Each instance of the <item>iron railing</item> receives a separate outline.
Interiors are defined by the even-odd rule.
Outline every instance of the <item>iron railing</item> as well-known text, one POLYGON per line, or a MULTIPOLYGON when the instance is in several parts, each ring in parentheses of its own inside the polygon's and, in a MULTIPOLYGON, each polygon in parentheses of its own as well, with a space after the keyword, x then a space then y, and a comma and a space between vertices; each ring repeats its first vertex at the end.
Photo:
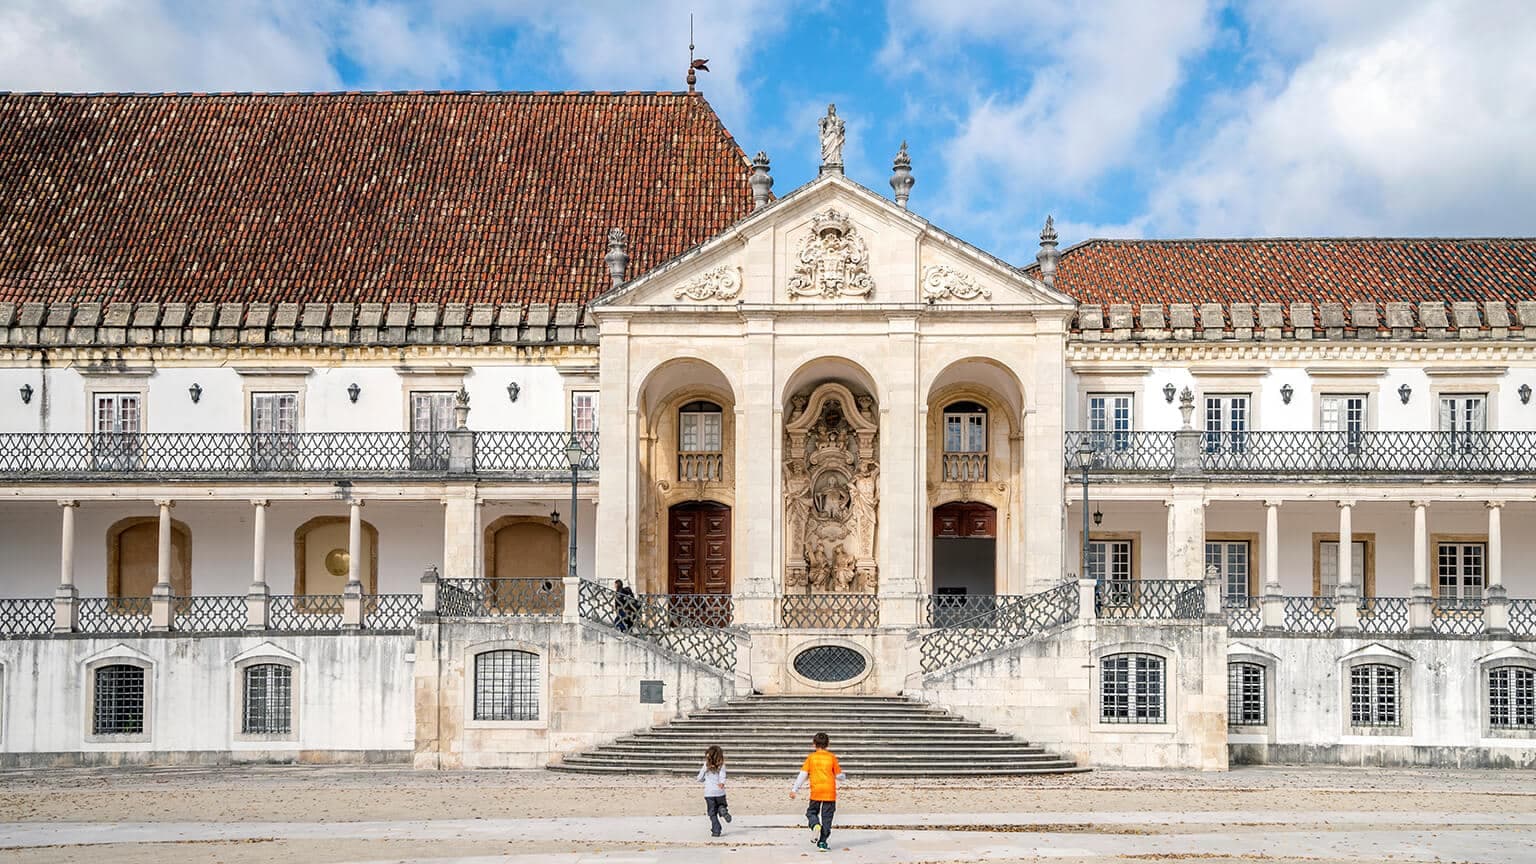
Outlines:
MULTIPOLYGON (((1027 596, 1007 595, 990 595, 984 609, 978 605, 976 614, 966 619, 946 620, 949 611, 959 611, 959 607, 929 604, 930 625, 938 628, 922 637, 920 648, 923 672, 928 673, 961 663, 1076 619, 1079 613, 1079 595, 1076 581, 1068 581, 1046 591, 1027 596), (935 613, 945 623, 934 623, 935 613)), ((952 599, 941 595, 928 600, 952 599)))
POLYGON ((953 626, 991 613, 1015 600, 1019 599, 1024 595, 1001 595, 979 594, 956 595, 930 594, 925 597, 925 613, 928 626, 938 628, 953 626))
POLYGON ((1512 635, 1523 636, 1536 636, 1536 599, 1511 599, 1508 603, 1508 615, 1509 629, 1512 635))
POLYGON ((1442 598, 1436 599, 1432 615, 1432 628, 1435 633, 1445 635, 1478 635, 1484 633, 1485 625, 1484 599, 1479 598, 1442 598))
POLYGON ((1223 608, 1226 614, 1228 633, 1255 634, 1263 630, 1263 620, 1261 602, 1258 597, 1223 597, 1223 608))
POLYGON ((579 582, 578 604, 580 617, 614 629, 621 633, 650 642, 666 650, 724 671, 734 671, 736 663, 735 636, 730 630, 711 621, 691 617, 693 611, 709 612, 709 604, 669 603, 667 598, 679 595, 624 595, 590 580, 579 582))
POLYGON ((344 595, 272 595, 268 602, 268 629, 276 631, 299 632, 338 630, 344 626, 344 595))
POLYGON ((783 596, 781 602, 781 618, 783 627, 793 629, 859 629, 878 627, 879 609, 878 597, 872 594, 806 594, 783 596))
POLYGON ((1410 633, 1409 598, 1403 597, 1371 597, 1361 599, 1358 609, 1358 625, 1360 633, 1368 635, 1401 635, 1410 633))
POLYGON ((1199 580, 1111 580, 1100 583, 1096 589, 1096 609, 1098 618, 1109 620, 1132 619, 1196 620, 1203 617, 1205 609, 1204 583, 1199 580))
POLYGON ((558 577, 543 578, 441 579, 438 584, 438 615, 445 617, 484 617, 559 615, 563 613, 564 593, 562 580, 558 577))
POLYGON ((418 593, 407 593, 403 594, 390 594, 368 595, 363 598, 362 613, 362 628, 372 630, 408 630, 414 628, 421 609, 422 596, 418 593))
POLYGON ((597 467, 596 438, 585 433, 505 431, 453 433, 448 432, 150 433, 0 433, 0 476, 10 481, 150 477, 219 479, 257 477, 364 477, 429 476, 455 473, 548 475, 570 473, 564 447, 576 436, 585 450, 580 470, 589 476, 597 467), (456 465, 451 446, 454 434, 467 435, 463 461, 456 465))
POLYGON ((944 453, 942 457, 942 479, 947 482, 985 482, 988 478, 988 457, 986 453, 944 453))
POLYGON ((152 622, 151 610, 153 601, 148 597, 88 597, 77 600, 77 632, 97 634, 122 634, 148 632, 152 622))
POLYGON ((21 636, 44 635, 52 632, 55 620, 53 599, 15 598, 0 599, 0 636, 21 636))
POLYGON ((242 595, 217 596, 172 597, 172 630, 190 632, 237 632, 246 629, 248 618, 246 597, 242 595))
POLYGON ((1284 598, 1283 629, 1288 632, 1320 634, 1332 632, 1335 626, 1334 611, 1334 597, 1288 596, 1284 598))
POLYGON ((1069 478, 1079 476, 1082 469, 1077 460, 1077 454, 1083 442, 1087 441, 1094 454, 1090 470, 1090 478, 1095 474, 1166 474, 1172 471, 1175 461, 1175 432, 1107 432, 1071 431, 1064 434, 1064 458, 1069 478))

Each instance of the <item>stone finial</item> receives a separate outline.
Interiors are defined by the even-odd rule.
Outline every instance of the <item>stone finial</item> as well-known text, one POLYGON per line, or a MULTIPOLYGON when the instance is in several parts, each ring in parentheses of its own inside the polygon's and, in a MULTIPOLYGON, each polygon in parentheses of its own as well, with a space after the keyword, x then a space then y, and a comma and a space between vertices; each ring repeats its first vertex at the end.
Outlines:
POLYGON ((1058 241, 1058 236, 1054 228, 1053 215, 1048 215, 1040 236, 1040 248, 1037 254, 1037 261, 1039 265, 1041 278, 1047 285, 1053 285, 1056 269, 1060 254, 1057 249, 1058 241))
POLYGON ((760 209, 766 206, 770 200, 773 182, 770 172, 770 165, 769 158, 765 151, 760 150, 752 160, 752 174, 749 180, 754 202, 754 209, 760 209))
POLYGON ((911 169, 911 161, 908 151, 907 142, 903 141, 893 161, 893 174, 890 180, 890 184, 893 189, 896 202, 902 209, 907 209, 911 190, 915 183, 911 169))
POLYGON ((626 251, 627 239, 625 234, 620 228, 614 228, 609 231, 607 250, 605 259, 613 286, 616 287, 624 282, 629 257, 626 251))
POLYGON ((829 104, 826 115, 818 121, 821 161, 819 174, 834 173, 843 174, 842 150, 845 138, 845 125, 843 120, 837 116, 835 104, 829 104))
POLYGON ((1192 418, 1194 410, 1194 395, 1191 389, 1187 386, 1181 390, 1179 397, 1180 402, 1179 409, 1182 415, 1182 430, 1190 430, 1193 428, 1192 423, 1192 418))
POLYGON ((462 386, 454 396, 454 412, 456 429, 461 430, 467 429, 467 420, 470 409, 470 398, 466 388, 462 386))

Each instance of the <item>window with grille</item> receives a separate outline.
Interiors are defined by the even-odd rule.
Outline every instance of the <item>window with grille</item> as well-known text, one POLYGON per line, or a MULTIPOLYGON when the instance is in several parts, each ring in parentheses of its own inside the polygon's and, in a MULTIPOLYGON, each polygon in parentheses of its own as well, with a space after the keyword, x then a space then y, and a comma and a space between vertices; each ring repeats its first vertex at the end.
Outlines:
POLYGON ((289 734, 292 730, 292 671, 289 666, 278 664, 261 664, 248 667, 244 672, 244 691, 242 732, 248 734, 289 734))
POLYGON ((1085 567, 1085 574, 1103 588, 1102 596, 1105 603, 1125 605, 1131 602, 1133 573, 1132 540, 1091 540, 1088 546, 1088 560, 1085 567))
POLYGON ((534 721, 539 719, 539 655, 521 650, 499 650, 480 653, 475 658, 474 720, 499 721, 534 721))
POLYGON ((145 671, 142 667, 124 664, 116 664, 97 668, 94 673, 94 696, 92 729, 94 735, 137 735, 145 733, 145 671))
POLYGON ((679 414, 679 449, 684 452, 700 452, 714 453, 722 451, 722 410, 719 405, 704 401, 696 401, 681 407, 679 414))
POLYGON ((1250 542, 1244 541, 1209 541, 1205 543, 1205 563, 1207 572, 1214 566, 1222 584, 1224 605, 1246 607, 1251 594, 1250 589, 1251 573, 1250 542))
POLYGON ((1132 396, 1128 394, 1088 394, 1088 429, 1093 435, 1093 445, 1096 450, 1127 450, 1130 446, 1130 434, 1132 430, 1132 396))
POLYGON ((1486 544, 1479 542, 1466 543, 1443 542, 1436 545, 1438 596, 1445 600, 1475 600, 1481 597, 1484 583, 1486 544))
POLYGON ((1536 729, 1536 671, 1525 667, 1506 666, 1490 669, 1488 675, 1489 724, 1491 728, 1529 730, 1536 729))
POLYGON ((1396 668, 1381 664, 1371 664, 1352 667, 1350 678, 1351 725, 1358 726, 1394 727, 1400 725, 1399 673, 1396 668))
POLYGON ((1101 721, 1107 723, 1165 723, 1165 685, 1164 662, 1160 657, 1143 654, 1119 654, 1104 658, 1101 664, 1101 721))
POLYGON ((1267 723, 1265 677, 1265 667, 1252 663, 1229 663, 1229 725, 1246 726, 1261 726, 1267 723))
POLYGON ((1246 450, 1246 432, 1248 428, 1249 408, 1249 397, 1245 395, 1207 396, 1205 400, 1205 445, 1208 452, 1219 452, 1223 451, 1242 452, 1246 450))
POLYGON ((987 412, 985 406, 972 402, 958 402, 947 406, 944 410, 944 453, 982 453, 987 451, 987 412))

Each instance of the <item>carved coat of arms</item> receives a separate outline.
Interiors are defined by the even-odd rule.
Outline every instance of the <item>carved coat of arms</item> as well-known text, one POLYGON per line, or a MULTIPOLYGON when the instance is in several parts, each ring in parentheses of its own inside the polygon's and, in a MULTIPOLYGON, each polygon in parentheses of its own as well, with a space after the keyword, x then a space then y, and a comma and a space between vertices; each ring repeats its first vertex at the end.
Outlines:
POLYGON ((791 298, 810 297, 833 299, 844 297, 868 297, 874 286, 868 267, 868 248, 846 215, 829 208, 813 218, 809 234, 802 238, 797 249, 788 288, 791 298))

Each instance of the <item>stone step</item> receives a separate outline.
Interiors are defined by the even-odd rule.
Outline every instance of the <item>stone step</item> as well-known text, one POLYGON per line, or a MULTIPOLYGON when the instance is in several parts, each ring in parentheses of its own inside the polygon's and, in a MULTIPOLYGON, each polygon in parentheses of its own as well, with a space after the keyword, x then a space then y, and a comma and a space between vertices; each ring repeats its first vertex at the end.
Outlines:
POLYGON ((972 730, 984 730, 980 724, 972 721, 955 721, 926 723, 902 721, 874 721, 804 722, 796 720, 743 718, 735 722, 723 722, 702 718, 685 718, 674 722, 669 728, 688 730, 704 730, 714 732, 749 730, 756 733, 776 731, 803 734, 813 734, 819 731, 832 735, 879 731, 883 733, 906 732, 915 733, 972 730))
MULTIPOLYGON (((854 776, 900 776, 964 774, 1002 774, 1056 772, 1077 768, 1071 760, 988 760, 984 763, 947 759, 931 760, 892 760, 887 762, 849 763, 843 765, 846 772, 854 776)), ((681 763, 669 760, 623 759, 598 759, 582 756, 572 756, 556 767, 571 768, 606 769, 617 772, 639 771, 695 776, 700 767, 693 762, 681 763)), ((728 772, 735 776, 776 775, 792 778, 799 772, 801 760, 728 762, 728 772)))
MULTIPOLYGON (((979 777, 1053 775, 1088 772, 1092 769, 1065 762, 1060 766, 1022 768, 1014 767, 999 768, 984 766, 950 766, 939 769, 925 771, 912 768, 878 769, 867 769, 860 772, 860 777, 979 777)), ((574 764, 567 762, 549 766, 551 770, 566 772, 610 775, 621 774, 669 775, 683 777, 695 776, 698 768, 680 769, 674 766, 659 766, 627 765, 621 768, 605 765, 574 764)), ((788 777, 784 769, 750 769, 731 767, 730 771, 737 777, 788 777)), ((797 771, 797 767, 787 770, 797 771)))

